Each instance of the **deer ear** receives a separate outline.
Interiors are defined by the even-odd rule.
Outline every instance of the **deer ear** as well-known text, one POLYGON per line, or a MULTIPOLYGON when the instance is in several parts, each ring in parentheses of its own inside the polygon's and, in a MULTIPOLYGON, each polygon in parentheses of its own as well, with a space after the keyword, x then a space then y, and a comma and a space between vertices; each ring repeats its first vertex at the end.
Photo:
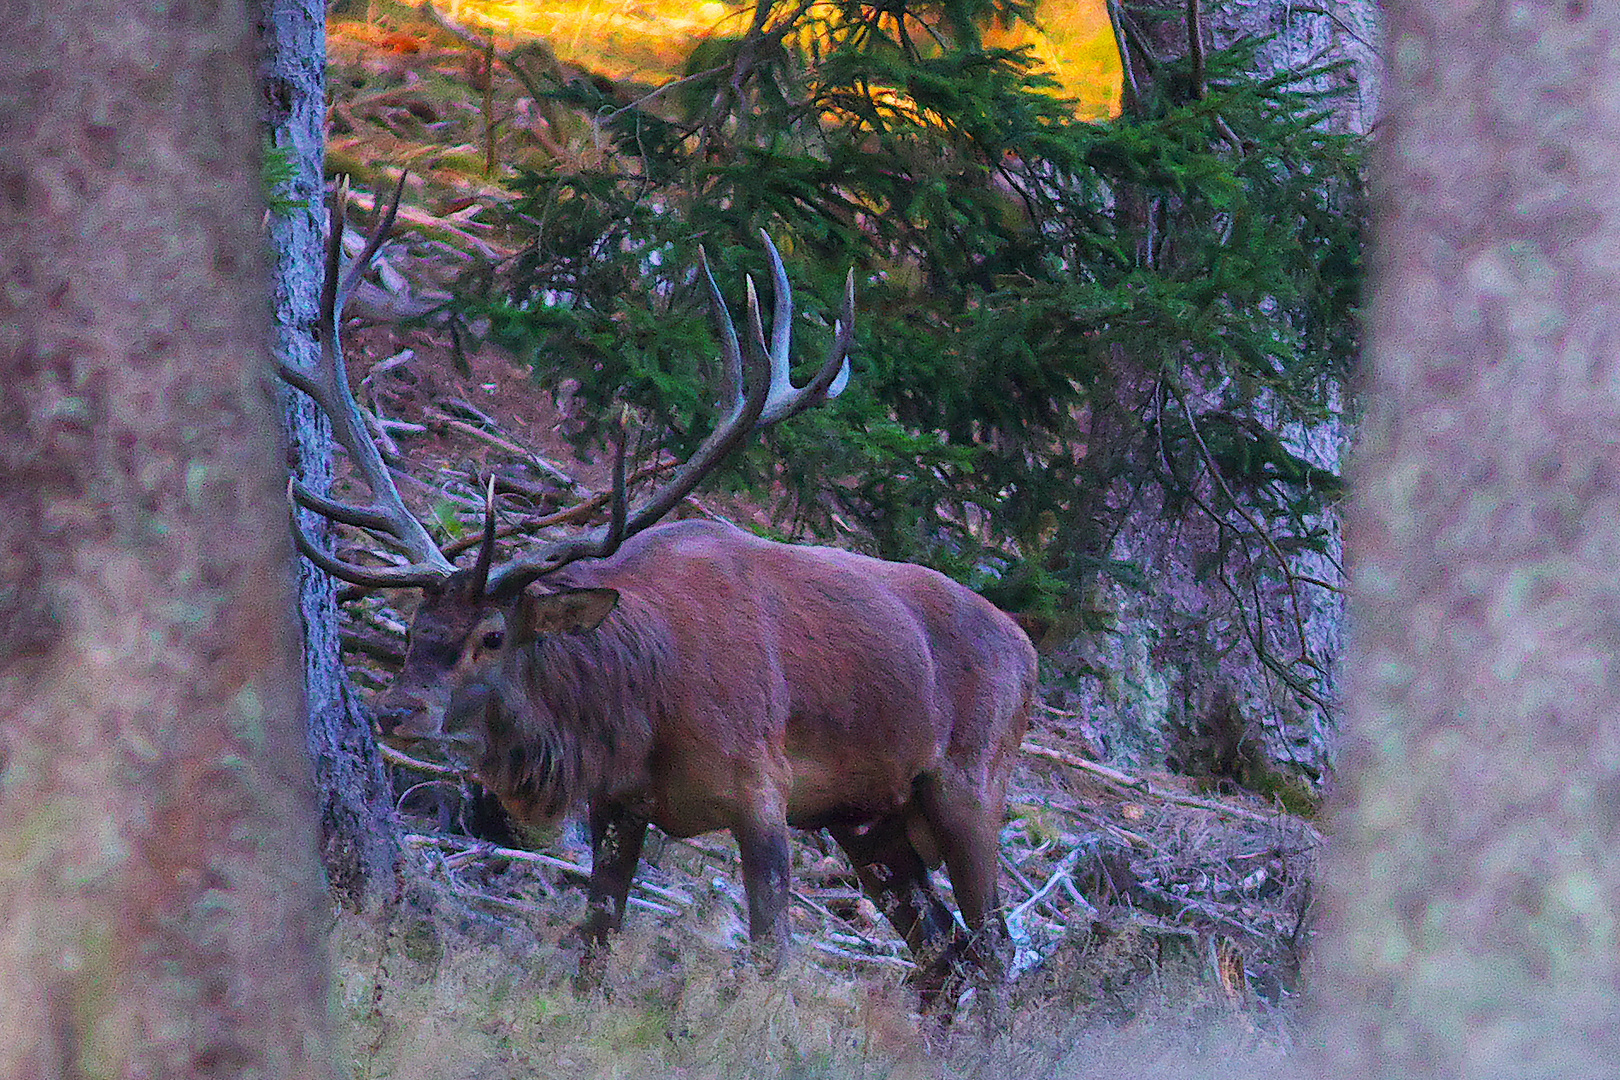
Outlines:
POLYGON ((514 630, 517 644, 525 644, 541 635, 567 632, 587 632, 598 627, 620 600, 616 589, 592 588, 544 592, 526 591, 520 595, 516 609, 514 630))

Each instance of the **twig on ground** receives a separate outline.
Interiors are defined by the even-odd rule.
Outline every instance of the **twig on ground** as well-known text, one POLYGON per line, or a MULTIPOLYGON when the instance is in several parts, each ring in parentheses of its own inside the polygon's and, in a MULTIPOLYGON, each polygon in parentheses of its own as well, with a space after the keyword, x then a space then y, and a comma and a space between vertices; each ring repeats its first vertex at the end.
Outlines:
MULTIPOLYGON (((1034 886, 1003 851, 998 857, 1002 866, 1024 890, 1029 898, 1014 910, 1015 914, 1024 912, 1032 904, 1037 903, 1055 917, 1065 920, 1069 916, 1046 897, 1047 888, 1034 886)), ((1086 902, 1088 914, 1095 914, 1090 903, 1086 902)))
POLYGON ((1177 909, 1176 918, 1185 918, 1190 911, 1211 924, 1250 941, 1264 941, 1270 936, 1218 910, 1214 910, 1213 905, 1177 895, 1139 882, 1136 887, 1143 893, 1170 907, 1177 909))
POLYGON ((466 777, 461 770, 451 767, 417 759, 389 746, 385 743, 379 743, 379 751, 384 761, 399 766, 407 767, 424 773, 428 775, 459 780, 466 777))
MULTIPOLYGON (((1064 855, 1054 867, 1047 880, 1030 898, 1017 906, 1007 916, 1009 922, 1021 921, 1032 906, 1045 902, 1045 897, 1067 879, 1087 851, 1086 846, 1077 846, 1064 855)), ((1100 916, 1095 907, 1075 892, 1088 918, 1096 921, 1100 916)), ((1053 908, 1060 918, 1068 918, 1065 914, 1053 908)))
MULTIPOLYGON (((1115 787, 1161 801, 1243 819, 1270 823, 1282 816, 1276 812, 1261 812, 1214 800, 1157 789, 1147 779, 1133 776, 1067 752, 1025 741, 1020 748, 1026 753, 1050 759, 1097 776, 1115 787)), ((1301 823, 1313 840, 1320 843, 1322 839, 1320 832, 1308 824, 1301 823)))

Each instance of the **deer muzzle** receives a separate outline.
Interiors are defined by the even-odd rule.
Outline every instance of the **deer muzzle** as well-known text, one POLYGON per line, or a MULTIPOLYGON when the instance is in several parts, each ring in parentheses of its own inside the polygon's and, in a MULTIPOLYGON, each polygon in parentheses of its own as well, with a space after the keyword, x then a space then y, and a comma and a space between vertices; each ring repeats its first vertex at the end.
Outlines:
POLYGON ((394 745, 401 746, 438 736, 442 725, 442 708, 435 709, 425 695, 396 687, 384 693, 374 704, 374 725, 379 736, 394 745))

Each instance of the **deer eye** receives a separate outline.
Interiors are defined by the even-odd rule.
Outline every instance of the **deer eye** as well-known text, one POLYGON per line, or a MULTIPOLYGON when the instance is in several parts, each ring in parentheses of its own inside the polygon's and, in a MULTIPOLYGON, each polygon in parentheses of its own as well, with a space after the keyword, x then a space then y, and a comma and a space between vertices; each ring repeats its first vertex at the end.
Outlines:
POLYGON ((498 630, 494 630, 485 633, 482 638, 482 644, 484 648, 491 650, 497 650, 501 648, 504 638, 503 632, 498 630))

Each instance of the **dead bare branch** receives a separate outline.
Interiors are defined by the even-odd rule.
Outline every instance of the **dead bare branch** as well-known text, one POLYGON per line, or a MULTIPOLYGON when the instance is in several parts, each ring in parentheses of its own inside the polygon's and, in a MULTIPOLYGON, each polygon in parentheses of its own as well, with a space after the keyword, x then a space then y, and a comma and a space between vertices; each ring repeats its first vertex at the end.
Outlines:
MULTIPOLYGON (((1026 753, 1056 761, 1098 777, 1116 788, 1159 801, 1208 811, 1212 813, 1264 822, 1276 820, 1280 814, 1255 811, 1229 803, 1187 795, 1158 788, 1144 778, 1135 777, 1068 752, 1025 741, 1020 748, 1026 753)), ((1315 840, 1321 842, 1321 834, 1311 826, 1305 825, 1315 840)))

